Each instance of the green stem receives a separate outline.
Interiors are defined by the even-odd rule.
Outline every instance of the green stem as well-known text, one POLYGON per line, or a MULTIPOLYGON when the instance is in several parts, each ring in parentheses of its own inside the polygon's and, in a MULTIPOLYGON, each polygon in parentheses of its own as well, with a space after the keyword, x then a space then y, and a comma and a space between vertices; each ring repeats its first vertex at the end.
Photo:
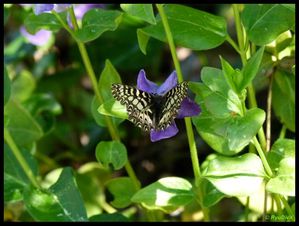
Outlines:
POLYGON ((290 206, 289 205, 289 204, 285 198, 281 195, 279 195, 280 200, 282 201, 288 214, 294 218, 294 214, 290 206))
POLYGON ((229 35, 227 35, 226 40, 226 41, 230 43, 230 44, 236 51, 237 52, 240 54, 240 51, 238 46, 237 45, 229 35))
POLYGON ((249 220, 249 209, 250 199, 249 195, 246 199, 245 212, 245 222, 248 222, 249 220))
MULTIPOLYGON (((190 152, 192 164, 195 180, 195 186, 199 188, 201 181, 201 173, 200 168, 197 151, 196 144, 194 137, 191 120, 190 117, 185 117, 185 121, 186 129, 188 140, 190 152)), ((166 35, 166 36, 169 46, 174 64, 176 72, 177 72, 179 82, 183 82, 183 77, 182 72, 179 61, 177 55, 175 46, 173 38, 171 31, 166 14, 165 13, 162 4, 156 4, 159 14, 161 18, 166 35)), ((210 220, 208 215, 209 211, 208 209, 203 207, 202 204, 203 196, 200 188, 198 194, 199 203, 202 207, 203 212, 204 216, 204 220, 206 221, 210 220)))
POLYGON ((254 144, 259 155, 262 161, 262 162, 267 174, 271 177, 273 176, 273 175, 272 171, 270 167, 263 151, 261 148, 260 144, 257 139, 255 135, 253 139, 253 144, 254 144))
POLYGON ((34 187, 39 188, 41 188, 40 187, 31 169, 27 163, 13 139, 8 129, 4 127, 4 138, 6 142, 12 151, 17 160, 22 168, 24 172, 28 178, 31 182, 34 187))
MULTIPOLYGON (((69 27, 60 17, 54 10, 53 13, 57 18, 65 29, 70 33, 77 43, 82 59, 88 75, 91 81, 94 92, 99 104, 103 104, 104 101, 99 89, 95 73, 94 71, 84 43, 77 39, 74 32, 69 27)), ((120 138, 116 129, 110 117, 109 117, 105 115, 104 118, 108 129, 111 136, 113 140, 120 141, 120 138)), ((137 178, 129 161, 126 162, 125 168, 134 185, 135 185, 136 190, 140 190, 140 183, 137 178)), ((76 18, 74 12, 73 7, 70 7, 69 11, 70 11, 71 18, 73 26, 75 31, 79 29, 76 18)))
MULTIPOLYGON (((238 9, 238 5, 237 4, 233 4, 233 10, 235 19, 235 23, 238 41, 239 47, 239 51, 241 59, 243 66, 245 66, 247 62, 246 52, 245 45, 245 39, 242 26, 238 9)), ((253 87, 252 83, 250 83, 247 88, 248 93, 249 107, 253 108, 257 107, 257 103, 255 95, 254 87, 253 87)), ((263 129, 261 126, 261 128, 258 132, 258 134, 259 140, 261 144, 262 150, 266 151, 266 137, 263 129)), ((246 43, 248 42, 246 38, 246 43)))
POLYGON ((279 137, 280 138, 284 138, 285 137, 287 126, 286 128, 285 124, 283 124, 279 137))
POLYGON ((277 206, 277 210, 278 214, 282 214, 282 211, 281 202, 278 194, 273 194, 273 198, 275 201, 277 206))
POLYGON ((273 76, 271 74, 270 78, 270 81, 269 86, 267 100, 267 111, 266 128, 266 152, 268 152, 270 151, 271 141, 271 114, 272 96, 272 86, 273 76))

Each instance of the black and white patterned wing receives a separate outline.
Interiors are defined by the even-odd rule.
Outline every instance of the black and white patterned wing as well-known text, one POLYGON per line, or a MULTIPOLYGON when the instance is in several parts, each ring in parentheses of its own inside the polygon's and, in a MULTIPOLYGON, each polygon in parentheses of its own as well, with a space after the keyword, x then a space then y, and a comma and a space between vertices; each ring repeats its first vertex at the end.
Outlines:
POLYGON ((153 122, 153 113, 151 109, 152 103, 153 105, 153 100, 151 95, 147 93, 130 86, 121 84, 112 84, 112 89, 111 87, 113 97, 121 103, 121 104, 126 106, 128 114, 128 120, 146 132, 150 131, 154 127, 153 122))
POLYGON ((159 118, 158 127, 159 130, 163 130, 171 124, 176 117, 180 108, 180 106, 184 98, 186 98, 188 89, 188 82, 184 81, 166 93, 164 97, 165 97, 165 101, 163 106, 161 110, 161 113, 159 118))

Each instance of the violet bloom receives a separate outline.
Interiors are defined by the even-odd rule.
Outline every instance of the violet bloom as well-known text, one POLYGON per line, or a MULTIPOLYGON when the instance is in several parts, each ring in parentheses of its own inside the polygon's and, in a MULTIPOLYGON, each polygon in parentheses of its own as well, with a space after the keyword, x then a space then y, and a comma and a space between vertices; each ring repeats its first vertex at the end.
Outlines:
MULTIPOLYGON (((137 89, 154 95, 158 95, 162 96, 166 94, 170 90, 177 86, 178 82, 177 79, 177 75, 175 71, 172 72, 162 85, 159 86, 153 82, 148 80, 144 70, 140 70, 137 81, 137 89)), ((180 119, 185 117, 189 117, 198 115, 201 111, 198 105, 192 100, 187 96, 182 102, 178 113, 176 118, 180 119)), ((178 132, 178 128, 173 120, 173 123, 164 130, 155 131, 157 130, 151 130, 150 134, 151 142, 155 142, 162 139, 166 139, 176 135, 178 132)))
POLYGON ((72 4, 34 4, 35 8, 34 6, 34 12, 37 16, 38 15, 45 12, 51 12, 49 11, 54 10, 59 13, 60 12, 64 11, 72 4))
POLYGON ((75 4, 74 7, 74 12, 77 19, 82 19, 85 13, 89 10, 93 8, 104 8, 104 4, 75 4))
POLYGON ((33 35, 27 32, 27 31, 23 25, 20 29, 20 33, 31 43, 34 45, 38 46, 42 46, 46 44, 50 40, 51 36, 51 31, 45 30, 40 30, 33 35))

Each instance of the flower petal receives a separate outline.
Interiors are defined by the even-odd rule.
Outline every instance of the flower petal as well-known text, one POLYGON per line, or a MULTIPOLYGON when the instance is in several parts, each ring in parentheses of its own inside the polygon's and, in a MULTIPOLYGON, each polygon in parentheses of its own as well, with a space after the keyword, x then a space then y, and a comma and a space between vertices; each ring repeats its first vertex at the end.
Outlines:
POLYGON ((54 10, 59 13, 59 12, 63 12, 63 11, 67 10, 68 7, 72 5, 73 4, 54 4, 54 10))
POLYGON ((188 97, 186 97, 182 102, 178 113, 177 118, 181 118, 194 116, 198 115, 201 111, 201 110, 198 104, 196 104, 193 100, 188 97))
POLYGON ((47 12, 52 10, 54 6, 54 4, 35 4, 34 11, 35 14, 38 15, 44 12, 47 12))
POLYGON ((156 94, 157 93, 158 85, 153 82, 149 81, 146 77, 145 71, 142 69, 141 69, 138 75, 137 82, 137 87, 138 89, 148 93, 156 94))
POLYGON ((155 142, 162 139, 166 139, 176 135, 178 133, 178 129, 174 121, 173 123, 164 130, 158 131, 152 130, 150 133, 151 141, 154 142, 155 142))
POLYGON ((27 31, 23 25, 20 29, 21 34, 31 43, 37 46, 41 46, 47 44, 51 37, 51 31, 45 30, 42 29, 37 32, 33 35, 27 32, 27 31))
POLYGON ((76 4, 74 7, 74 12, 77 19, 82 19, 85 13, 91 9, 94 8, 104 8, 105 5, 103 4, 76 4))
POLYGON ((177 86, 178 83, 176 71, 173 71, 164 82, 158 89, 157 92, 157 94, 162 96, 170 90, 176 86, 177 86))

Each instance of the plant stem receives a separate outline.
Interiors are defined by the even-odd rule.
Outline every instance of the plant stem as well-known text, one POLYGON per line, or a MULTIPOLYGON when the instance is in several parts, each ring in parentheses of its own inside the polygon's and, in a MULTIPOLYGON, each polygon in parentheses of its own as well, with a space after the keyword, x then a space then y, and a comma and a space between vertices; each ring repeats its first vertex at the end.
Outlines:
POLYGON ((232 47, 240 54, 240 51, 238 46, 237 45, 229 35, 227 35, 226 39, 227 43, 228 41, 232 47))
POLYGON ((271 114, 272 96, 272 85, 273 77, 274 76, 270 75, 270 80, 268 92, 267 103, 267 113, 266 130, 266 152, 268 152, 270 151, 271 141, 271 114))
POLYGON ((286 128, 285 124, 283 124, 282 127, 279 137, 280 138, 284 138, 285 137, 287 126, 286 128))
POLYGON ((253 139, 253 144, 254 144, 259 155, 262 161, 262 162, 267 174, 271 177, 273 176, 272 170, 271 169, 265 156, 265 154, 261 148, 260 144, 257 139, 255 135, 253 139))
MULTIPOLYGON (((99 89, 98 84, 95 73, 94 71, 89 57, 85 46, 83 42, 76 38, 75 33, 69 27, 60 17, 55 11, 53 11, 54 15, 55 15, 62 25, 71 35, 75 40, 77 43, 82 59, 88 75, 91 81, 94 92, 96 97, 99 104, 103 104, 104 100, 101 94, 99 89)), ((110 117, 104 115, 104 118, 109 132, 113 140, 120 141, 120 138, 116 129, 110 117)), ((134 185, 135 185, 136 190, 140 190, 140 183, 136 176, 136 175, 129 161, 127 161, 126 165, 125 163, 125 168, 134 185)), ((72 23, 75 31, 79 29, 72 5, 69 9, 70 14, 72 23)))
MULTIPOLYGON (((244 35, 240 18, 238 8, 239 7, 235 4, 233 4, 233 10, 235 19, 235 23, 238 41, 239 47, 239 51, 241 59, 243 66, 245 66, 247 62, 246 51, 245 46, 244 35)), ((255 95, 254 87, 253 87, 252 83, 250 83, 247 88, 248 93, 249 107, 252 108, 257 107, 257 103, 255 95)), ((261 144, 262 150, 266 150, 266 139, 264 131, 262 127, 261 128, 258 132, 258 134, 259 140, 261 144)))
POLYGON ((282 201, 288 214, 294 218, 294 214, 286 199, 281 195, 279 195, 280 200, 282 201))
POLYGON ((12 151, 17 160, 22 168, 24 172, 28 178, 31 182, 34 187, 39 188, 41 188, 40 187, 31 169, 27 163, 27 162, 20 151, 12 137, 8 129, 4 127, 4 138, 6 142, 12 151))
MULTIPOLYGON (((195 187, 199 187, 201 182, 201 173, 200 168, 197 151, 196 144, 194 137, 191 120, 190 117, 185 117, 185 121, 186 129, 188 140, 190 152, 192 164, 195 180, 195 187)), ((179 61, 177 55, 175 46, 173 38, 171 31, 166 14, 165 13, 162 4, 156 4, 156 6, 161 17, 161 18, 171 53, 176 71, 178 76, 178 81, 181 82, 184 80, 183 77, 179 61)), ((201 190, 200 188, 200 192, 198 192, 199 203, 202 207, 202 208, 204 215, 204 220, 208 222, 209 218, 208 214, 209 210, 208 209, 203 207, 202 204, 202 199, 203 199, 201 190)))
POLYGON ((245 222, 248 222, 249 220, 249 209, 250 199, 249 195, 246 199, 245 212, 245 222))

